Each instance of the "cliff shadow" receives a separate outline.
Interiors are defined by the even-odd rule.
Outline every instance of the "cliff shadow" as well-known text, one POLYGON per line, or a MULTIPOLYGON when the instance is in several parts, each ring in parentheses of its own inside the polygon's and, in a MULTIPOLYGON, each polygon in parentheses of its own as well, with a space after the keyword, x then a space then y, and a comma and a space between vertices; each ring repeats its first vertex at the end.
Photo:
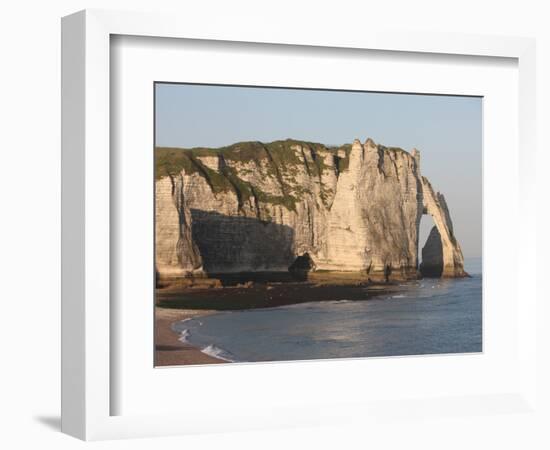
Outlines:
POLYGON ((297 275, 290 272, 289 267, 295 262, 294 247, 295 236, 292 227, 249 217, 224 215, 216 212, 196 209, 191 209, 192 225, 192 237, 199 250, 202 258, 204 271, 211 277, 219 278, 224 285, 229 285, 251 281, 296 281, 297 275))

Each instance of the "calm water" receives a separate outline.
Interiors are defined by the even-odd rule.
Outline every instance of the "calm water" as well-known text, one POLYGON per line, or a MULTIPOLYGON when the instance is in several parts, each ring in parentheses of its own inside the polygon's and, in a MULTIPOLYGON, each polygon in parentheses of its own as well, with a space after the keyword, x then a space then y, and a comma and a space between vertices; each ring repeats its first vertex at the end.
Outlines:
POLYGON ((283 307, 218 313, 213 315, 184 321, 174 325, 174 329, 181 334, 181 340, 201 348, 204 352, 227 360, 239 362, 316 359, 353 357, 478 352, 482 351, 482 296, 481 259, 466 260, 466 269, 473 278, 450 280, 427 279, 400 284, 400 292, 374 298, 367 301, 339 301, 313 302, 283 307))

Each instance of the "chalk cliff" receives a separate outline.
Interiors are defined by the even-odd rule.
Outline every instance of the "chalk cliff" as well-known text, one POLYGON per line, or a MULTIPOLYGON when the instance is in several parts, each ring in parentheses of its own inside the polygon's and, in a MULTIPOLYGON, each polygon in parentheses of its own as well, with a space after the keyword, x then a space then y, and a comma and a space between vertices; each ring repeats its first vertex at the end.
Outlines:
POLYGON ((269 143, 245 142, 218 149, 196 148, 192 149, 156 148, 156 268, 159 276, 169 278, 203 273, 282 272, 306 264, 308 270, 361 273, 367 279, 412 279, 418 277, 418 232, 422 214, 431 214, 438 230, 442 251, 442 276, 465 276, 462 253, 454 235, 449 212, 443 196, 435 192, 427 179, 420 174, 420 153, 414 150, 410 153, 398 148, 383 147, 369 139, 363 144, 356 139, 351 145, 329 148, 321 144, 290 140, 269 143))

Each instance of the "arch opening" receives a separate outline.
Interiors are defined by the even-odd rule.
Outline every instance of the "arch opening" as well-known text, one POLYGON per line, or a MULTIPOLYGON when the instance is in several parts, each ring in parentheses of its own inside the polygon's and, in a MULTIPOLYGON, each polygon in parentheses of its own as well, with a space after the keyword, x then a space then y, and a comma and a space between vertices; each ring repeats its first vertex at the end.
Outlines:
POLYGON ((423 277, 432 278, 439 278, 442 276, 444 267, 443 246, 440 234, 431 215, 425 213, 421 219, 419 230, 419 242, 422 246, 419 245, 420 254, 418 259, 419 261, 419 271, 423 277))

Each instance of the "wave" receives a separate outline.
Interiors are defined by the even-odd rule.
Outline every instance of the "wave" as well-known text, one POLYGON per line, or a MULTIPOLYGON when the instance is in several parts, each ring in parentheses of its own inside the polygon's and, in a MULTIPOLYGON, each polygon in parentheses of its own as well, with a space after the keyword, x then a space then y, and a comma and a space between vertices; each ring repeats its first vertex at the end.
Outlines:
POLYGON ((390 298, 406 298, 406 295, 402 294, 397 294, 399 295, 395 295, 390 298))
POLYGON ((188 339, 191 333, 190 332, 188 329, 185 329, 181 331, 178 340, 183 343, 188 343, 188 339))
POLYGON ((191 318, 186 318, 179 321, 172 323, 171 326, 172 331, 179 334, 183 331, 184 331, 183 327, 186 325, 183 325, 183 324, 192 320, 194 320, 191 318))
POLYGON ((175 333, 180 334, 186 331, 190 331, 187 329, 188 327, 192 328, 197 324, 198 326, 202 326, 203 322, 191 317, 192 318, 186 318, 176 322, 172 323, 171 328, 175 333))
POLYGON ((229 352, 223 349, 212 344, 211 344, 201 350, 205 354, 213 357, 219 359, 229 362, 236 362, 233 355, 229 352))
MULTIPOLYGON (((211 344, 201 349, 201 352, 207 355, 229 362, 236 362, 236 360, 230 352, 223 349, 212 344, 211 344)), ((183 343, 194 345, 189 339, 191 335, 190 329, 183 329, 179 334, 178 340, 183 343)))
POLYGON ((340 299, 336 300, 321 301, 311 302, 314 303, 319 304, 314 306, 316 306, 320 305, 321 306, 325 306, 336 305, 352 303, 354 302, 352 300, 344 299, 340 299))

